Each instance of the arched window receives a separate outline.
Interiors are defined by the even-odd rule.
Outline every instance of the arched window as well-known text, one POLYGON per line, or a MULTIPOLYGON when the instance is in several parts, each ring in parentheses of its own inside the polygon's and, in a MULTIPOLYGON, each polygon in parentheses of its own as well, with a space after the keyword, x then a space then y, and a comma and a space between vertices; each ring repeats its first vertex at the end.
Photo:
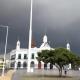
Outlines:
POLYGON ((30 66, 33 67, 35 66, 34 62, 32 61, 30 66))
POLYGON ((12 62, 10 66, 13 68, 15 64, 15 62, 12 62))
POLYGON ((20 68, 21 66, 21 62, 18 62, 17 67, 20 68))
POLYGON ((47 63, 44 63, 44 69, 47 69, 47 63))
POLYGON ((27 68, 27 63, 25 61, 23 64, 23 68, 27 68))
POLYGON ((34 59, 34 53, 32 53, 32 55, 31 59, 34 59))
POLYGON ((41 69, 41 62, 39 60, 38 65, 38 69, 41 69))
POLYGON ((53 64, 50 63, 50 69, 53 69, 53 64))

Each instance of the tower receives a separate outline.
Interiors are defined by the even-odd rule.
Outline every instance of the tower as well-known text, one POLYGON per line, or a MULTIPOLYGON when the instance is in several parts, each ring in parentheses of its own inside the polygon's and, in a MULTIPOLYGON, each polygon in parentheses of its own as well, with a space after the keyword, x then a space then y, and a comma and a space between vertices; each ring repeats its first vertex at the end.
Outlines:
POLYGON ((45 49, 50 50, 51 47, 50 46, 48 43, 48 39, 47 35, 44 35, 43 40, 43 42, 40 47, 40 50, 47 50, 45 49))
POLYGON ((48 41, 47 36, 48 35, 44 35, 43 39, 43 43, 47 43, 47 39, 48 41))
POLYGON ((18 39, 16 46, 16 50, 20 50, 20 41, 18 39))
MULTIPOLYGON (((70 44, 68 42, 66 46, 67 50, 70 50, 68 51, 72 50, 70 48, 70 44)), ((72 67, 70 62, 68 66, 70 66, 67 68, 71 69, 72 67)))
POLYGON ((72 50, 70 48, 70 44, 68 42, 66 46, 67 50, 70 50, 68 51, 72 50))

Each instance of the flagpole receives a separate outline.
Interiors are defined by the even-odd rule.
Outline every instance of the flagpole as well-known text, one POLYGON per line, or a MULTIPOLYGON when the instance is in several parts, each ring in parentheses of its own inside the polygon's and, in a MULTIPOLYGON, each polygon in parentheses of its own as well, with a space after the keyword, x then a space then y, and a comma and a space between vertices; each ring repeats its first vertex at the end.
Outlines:
POLYGON ((2 26, 7 28, 6 37, 5 49, 4 57, 3 66, 2 72, 2 76, 4 76, 5 67, 6 61, 6 56, 7 46, 8 34, 8 26, 2 26))
POLYGON ((28 61, 27 72, 31 72, 30 64, 31 62, 31 48, 32 36, 32 12, 33 4, 33 0, 31 0, 31 4, 30 17, 30 24, 29 37, 29 42, 28 49, 29 47, 28 52, 28 61))

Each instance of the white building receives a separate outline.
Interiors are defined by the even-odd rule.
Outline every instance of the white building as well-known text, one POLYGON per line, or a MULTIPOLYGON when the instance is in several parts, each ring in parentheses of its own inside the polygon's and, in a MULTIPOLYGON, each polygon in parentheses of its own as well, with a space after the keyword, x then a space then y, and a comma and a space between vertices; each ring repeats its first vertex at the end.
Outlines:
MULTIPOLYGON (((11 51, 10 54, 10 67, 15 69, 20 68, 27 68, 28 58, 28 51, 30 50, 22 48, 20 46, 20 41, 18 40, 16 45, 16 49, 11 51)), ((48 43, 48 39, 46 35, 44 35, 43 40, 43 42, 39 48, 35 47, 31 48, 31 58, 30 62, 31 60, 30 66, 34 68, 40 68, 38 69, 44 68, 44 64, 42 61, 41 64, 38 64, 38 62, 36 58, 37 57, 37 53, 42 50, 49 50, 54 48, 51 48, 49 44, 48 43)), ((69 42, 67 45, 67 49, 70 50, 69 47, 70 49, 70 45, 69 42)), ((49 68, 50 63, 49 65, 48 63, 47 67, 49 68)), ((52 66, 52 68, 53 68, 53 67, 52 66)))

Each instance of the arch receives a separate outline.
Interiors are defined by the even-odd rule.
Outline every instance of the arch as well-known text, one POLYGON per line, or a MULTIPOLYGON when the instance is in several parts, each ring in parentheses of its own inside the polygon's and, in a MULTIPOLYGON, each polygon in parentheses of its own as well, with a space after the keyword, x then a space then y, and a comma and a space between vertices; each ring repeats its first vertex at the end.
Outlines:
POLYGON ((15 62, 12 62, 10 65, 11 68, 14 68, 15 64, 15 62))
POLYGON ((41 61, 39 61, 38 64, 38 69, 41 69, 41 61))
POLYGON ((20 68, 21 66, 21 62, 18 62, 17 67, 20 68))
POLYGON ((32 67, 36 66, 35 65, 33 60, 30 65, 32 67))
POLYGON ((47 69, 47 63, 44 63, 44 69, 47 69))
POLYGON ((23 62, 23 68, 27 68, 27 63, 25 62, 23 62))
POLYGON ((50 69, 53 69, 53 64, 50 63, 50 69))

